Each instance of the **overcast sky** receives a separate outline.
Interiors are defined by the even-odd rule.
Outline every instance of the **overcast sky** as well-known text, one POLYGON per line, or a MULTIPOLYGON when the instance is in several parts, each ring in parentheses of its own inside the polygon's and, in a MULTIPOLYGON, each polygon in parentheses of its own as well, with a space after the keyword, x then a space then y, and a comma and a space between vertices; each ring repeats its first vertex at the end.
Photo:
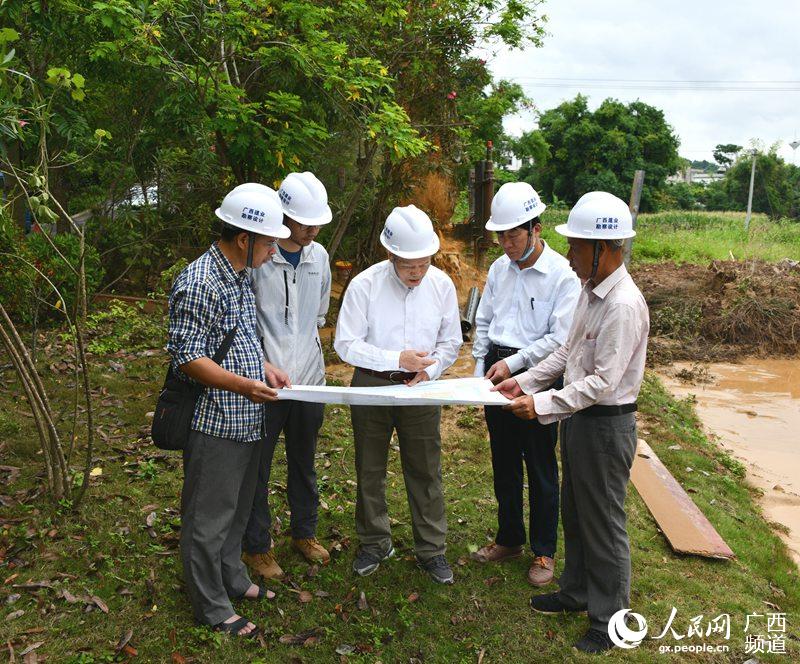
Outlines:
MULTIPOLYGON (((680 139, 680 155, 692 159, 713 159, 712 150, 717 143, 734 143, 749 147, 751 139, 759 139, 766 147, 781 140, 779 154, 790 162, 794 156, 789 143, 800 138, 800 0, 670 0, 654 2, 627 0, 550 0, 541 6, 548 19, 543 47, 514 51, 482 51, 496 77, 519 82, 542 112, 581 92, 589 97, 590 108, 594 109, 608 96, 627 103, 637 98, 664 111, 667 120, 680 139), (666 86, 760 88, 756 91, 658 90, 666 86), (762 88, 780 88, 784 91, 766 91, 762 88), (721 83, 688 83, 692 81, 712 81, 721 83)), ((535 113, 526 113, 506 119, 507 130, 516 135, 535 127, 535 113)))

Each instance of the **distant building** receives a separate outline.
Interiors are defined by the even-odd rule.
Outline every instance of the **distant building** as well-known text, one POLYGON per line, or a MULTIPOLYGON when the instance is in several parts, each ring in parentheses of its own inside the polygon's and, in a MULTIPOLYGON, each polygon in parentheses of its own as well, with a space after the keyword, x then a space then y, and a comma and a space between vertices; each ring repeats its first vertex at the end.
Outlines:
POLYGON ((672 183, 677 183, 681 182, 689 184, 696 183, 705 185, 715 181, 723 179, 724 175, 724 171, 719 169, 715 172, 710 172, 695 168, 688 167, 667 178, 667 182, 672 183))

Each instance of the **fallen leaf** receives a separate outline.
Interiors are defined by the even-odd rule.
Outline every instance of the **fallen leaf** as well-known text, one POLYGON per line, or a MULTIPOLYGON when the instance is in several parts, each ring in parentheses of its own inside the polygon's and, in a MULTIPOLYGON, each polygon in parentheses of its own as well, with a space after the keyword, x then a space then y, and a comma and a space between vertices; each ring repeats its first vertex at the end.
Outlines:
POLYGON ((319 598, 325 598, 330 597, 330 593, 326 591, 320 590, 316 590, 313 595, 319 598))
POLYGON ((307 603, 312 601, 313 597, 312 593, 304 590, 298 594, 298 598, 301 603, 307 603))
POLYGON ((407 598, 408 602, 412 603, 416 602, 419 598, 419 594, 416 592, 412 592, 407 598))
POLYGON ((186 664, 187 659, 177 652, 173 652, 171 655, 171 660, 172 664, 186 664))
POLYGON ((10 621, 15 619, 23 615, 24 615, 25 611, 23 610, 18 610, 8 614, 5 619, 6 621, 10 621))
POLYGON ((368 605, 366 597, 364 592, 362 591, 360 594, 357 604, 358 610, 364 611, 368 609, 368 605))
POLYGON ((122 652, 129 656, 130 657, 134 657, 138 655, 138 651, 130 645, 126 645, 122 648, 122 652))
POLYGON ((90 599, 103 613, 108 614, 109 610, 105 602, 100 598, 98 596, 92 595, 90 599))
POLYGON ((47 581, 42 581, 40 582, 32 582, 21 584, 14 584, 13 587, 19 589, 32 590, 36 590, 44 588, 51 588, 53 587, 51 583, 47 581))
POLYGON ((336 654, 343 655, 349 655, 355 653, 355 648, 348 644, 340 644, 335 650, 336 654))
POLYGON ((90 472, 90 476, 93 477, 101 476, 103 473, 103 469, 100 467, 94 467, 90 472))
POLYGON ((482 664, 483 660, 485 656, 485 649, 481 649, 478 654, 477 663, 478 664, 482 664))
POLYGON ((115 648, 115 651, 118 652, 124 648, 128 644, 132 637, 133 633, 133 629, 128 629, 120 638, 115 648))
POLYGON ((35 642, 27 647, 17 654, 23 657, 29 653, 37 649, 45 643, 43 642, 35 642))
POLYGON ((60 595, 64 600, 71 604, 76 603, 79 601, 77 597, 72 594, 71 592, 66 589, 61 589, 60 595))
POLYGON ((484 580, 485 585, 490 586, 492 586, 502 581, 501 577, 494 576, 488 578, 484 580))
POLYGON ((150 528, 151 527, 153 526, 155 522, 157 517, 157 514, 154 510, 147 515, 146 520, 146 526, 150 528))

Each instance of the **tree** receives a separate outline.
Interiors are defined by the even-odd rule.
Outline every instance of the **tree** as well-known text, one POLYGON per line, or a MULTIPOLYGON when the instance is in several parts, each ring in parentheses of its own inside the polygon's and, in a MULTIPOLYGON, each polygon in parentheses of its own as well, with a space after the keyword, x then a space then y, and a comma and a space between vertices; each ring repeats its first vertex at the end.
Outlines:
POLYGON ((743 148, 741 146, 733 144, 718 144, 713 151, 714 158, 719 165, 727 169, 734 161, 743 148))
POLYGON ((550 198, 557 197, 573 204, 582 194, 592 190, 605 190, 627 200, 635 170, 642 169, 646 172, 642 197, 641 210, 654 209, 658 192, 664 189, 667 177, 675 172, 680 164, 678 150, 679 141, 665 119, 662 111, 639 101, 626 104, 607 98, 593 113, 589 110, 586 96, 579 96, 541 114, 536 132, 541 139, 535 145, 541 161, 534 164, 529 180, 539 192, 550 198))
MULTIPOLYGON (((768 151, 755 153, 756 167, 753 194, 753 211, 765 213, 774 219, 785 218, 800 219, 800 168, 786 162, 777 155, 777 146, 772 146, 768 151)), ((753 156, 749 153, 739 157, 727 171, 723 183, 727 195, 729 209, 746 210, 753 156)))
MULTIPOLYGON (((26 291, 31 279, 42 279, 49 287, 45 302, 64 315, 73 342, 75 371, 75 397, 69 433, 66 429, 67 421, 55 414, 32 353, 24 341, 6 306, 0 302, 0 338, 27 398, 38 434, 50 493, 55 500, 72 500, 76 506, 87 489, 91 466, 94 434, 93 411, 85 337, 89 292, 87 286, 87 248, 83 231, 71 218, 53 186, 53 174, 56 169, 70 167, 68 153, 55 151, 55 145, 66 146, 72 137, 62 129, 67 118, 81 116, 73 104, 81 104, 85 97, 85 76, 62 67, 43 68, 47 60, 33 60, 35 67, 19 58, 13 46, 21 37, 12 27, 0 30, 0 95, 2 110, 0 168, 13 182, 13 190, 32 214, 35 222, 45 229, 51 224, 64 225, 73 233, 74 259, 46 231, 36 236, 44 239, 52 254, 59 259, 58 269, 71 275, 72 293, 63 292, 54 282, 60 277, 45 272, 37 260, 28 254, 24 243, 14 243, 15 233, 6 227, 7 219, 0 213, 0 234, 12 242, 3 242, 3 265, 13 262, 24 276, 19 286, 26 291), (85 426, 85 460, 82 474, 73 471, 70 464, 81 424, 85 426), (81 398, 85 413, 81 417, 81 398)), ((98 148, 109 133, 98 128, 94 133, 95 144, 98 148)), ((82 125, 75 134, 75 142, 79 142, 88 128, 82 125)))

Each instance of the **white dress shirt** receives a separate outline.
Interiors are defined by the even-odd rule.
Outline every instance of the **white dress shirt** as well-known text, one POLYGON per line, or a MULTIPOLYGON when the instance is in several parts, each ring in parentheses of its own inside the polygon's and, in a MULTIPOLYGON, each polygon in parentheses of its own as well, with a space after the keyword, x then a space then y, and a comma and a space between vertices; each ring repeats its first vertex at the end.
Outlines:
POLYGON ((374 265, 355 276, 347 288, 338 318, 334 346, 342 360, 354 366, 379 371, 403 370, 399 364, 400 353, 404 350, 427 351, 436 362, 425 369, 431 380, 435 380, 455 361, 462 342, 459 311, 455 287, 450 277, 438 268, 431 266, 418 287, 409 288, 399 279, 391 262, 387 260, 374 265))
POLYGON ((644 373, 649 325, 649 312, 644 298, 625 267, 623 264, 597 286, 585 285, 581 293, 566 343, 538 365, 516 378, 524 393, 533 394, 535 409, 540 423, 546 424, 566 418, 575 412, 596 404, 607 405, 621 405, 636 402, 644 373), (563 371, 565 388, 536 393, 551 384, 563 371))
POLYGON ((476 316, 476 330, 472 353, 476 361, 475 376, 483 376, 489 367, 485 366, 484 359, 491 344, 520 349, 518 353, 504 359, 512 374, 525 367, 531 368, 565 343, 581 288, 579 280, 570 267, 567 260, 544 243, 544 249, 532 266, 522 270, 504 254, 491 265, 476 316))

